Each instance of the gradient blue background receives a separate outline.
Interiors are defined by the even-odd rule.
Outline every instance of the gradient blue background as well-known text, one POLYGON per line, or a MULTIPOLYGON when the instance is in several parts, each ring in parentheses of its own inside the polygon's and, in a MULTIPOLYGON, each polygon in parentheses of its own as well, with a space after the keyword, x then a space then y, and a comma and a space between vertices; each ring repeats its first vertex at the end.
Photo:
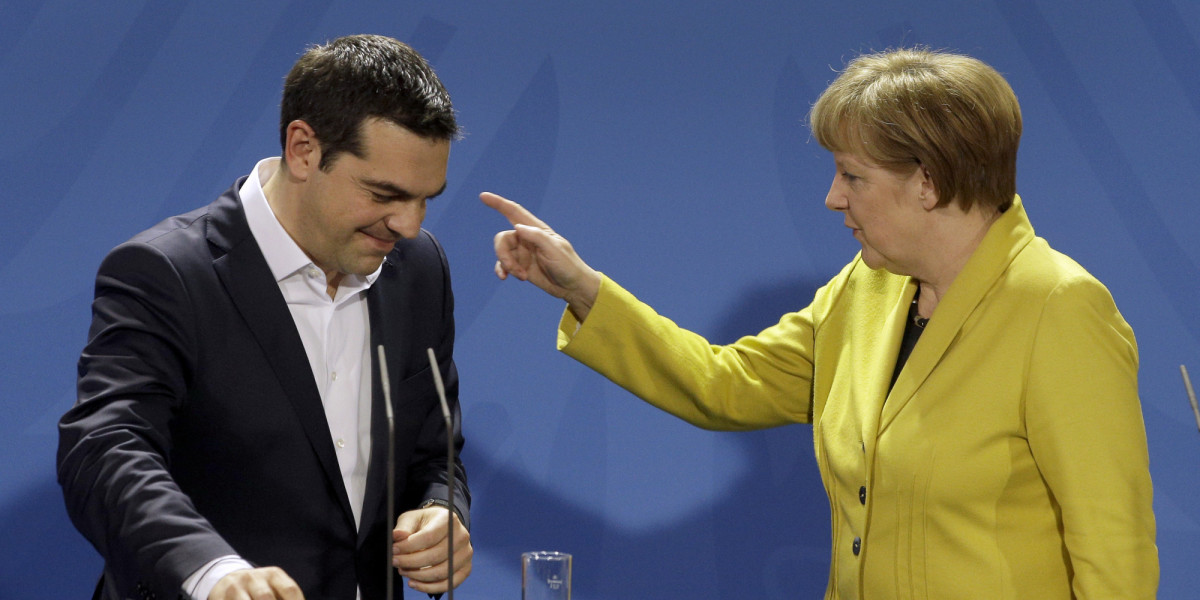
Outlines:
POLYGON ((773 323, 781 313, 807 305, 813 290, 852 257, 858 245, 822 203, 834 167, 802 124, 808 107, 847 59, 860 51, 916 42, 973 54, 1004 72, 1019 95, 1026 121, 1018 184, 1038 233, 1104 280, 1139 337, 1143 407, 1152 462, 1164 598, 1193 598, 1200 583, 1200 438, 1180 381, 1179 364, 1189 364, 1200 380, 1200 201, 1200 4, 1192 0, 833 2, 782 0, 711 1, 511 2, 72 2, 0 1, 0 366, 0 599, 85 598, 92 590, 101 560, 67 520, 54 474, 55 420, 73 403, 75 361, 85 339, 94 271, 107 249, 165 217, 207 203, 264 156, 277 154, 277 107, 281 80, 304 46, 343 34, 374 31, 407 40, 431 60, 452 94, 468 135, 452 151, 448 192, 431 205, 427 222, 451 255, 458 301, 458 348, 474 514, 475 571, 460 598, 518 599, 520 551, 549 548, 575 553, 575 598, 819 598, 828 573, 829 519, 806 425, 738 435, 699 431, 644 405, 553 349, 560 304, 523 284, 495 280, 490 238, 504 223, 476 201, 485 188, 522 201, 574 242, 583 256, 677 322, 724 343, 773 323))

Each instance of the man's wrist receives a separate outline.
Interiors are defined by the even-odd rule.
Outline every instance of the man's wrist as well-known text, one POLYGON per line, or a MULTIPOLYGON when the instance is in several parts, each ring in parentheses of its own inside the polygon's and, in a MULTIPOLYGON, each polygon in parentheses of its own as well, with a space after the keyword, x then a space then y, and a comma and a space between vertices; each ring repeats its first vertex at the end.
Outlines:
POLYGON ((237 570, 252 569, 253 565, 236 555, 228 555, 213 560, 200 568, 185 581, 183 586, 188 598, 195 600, 207 600, 208 596, 217 583, 226 575, 237 570))
POLYGON ((431 508, 437 506, 451 509, 457 517, 460 523, 466 526, 468 522, 464 517, 457 507, 453 506, 446 500, 438 498, 432 498, 424 501, 418 508, 423 509, 431 508))

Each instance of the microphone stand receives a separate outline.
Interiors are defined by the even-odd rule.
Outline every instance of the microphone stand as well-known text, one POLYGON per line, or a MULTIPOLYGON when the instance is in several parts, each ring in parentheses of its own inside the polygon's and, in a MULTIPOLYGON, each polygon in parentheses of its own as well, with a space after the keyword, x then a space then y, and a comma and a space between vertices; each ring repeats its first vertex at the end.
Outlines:
MULTIPOLYGON (((445 423, 447 442, 447 505, 448 583, 447 600, 453 600, 454 552, 453 524, 455 519, 454 510, 455 469, 453 424, 446 397, 444 385, 433 348, 427 348, 436 390, 438 395, 445 423)), ((395 461, 394 448, 395 440, 394 419, 384 346, 378 345, 377 349, 380 377, 384 397, 385 411, 388 424, 388 450, 386 463, 387 499, 387 513, 386 522, 391 523, 394 517, 395 473, 395 461)), ((386 536, 388 545, 387 552, 388 557, 385 584, 386 600, 392 600, 394 591, 393 542, 390 536, 386 536)))
MULTIPOLYGON (((387 364, 383 345, 378 345, 377 350, 380 376, 383 393, 388 430, 386 465, 386 511, 385 522, 389 527, 389 533, 394 526, 395 478, 395 457, 394 446, 395 442, 394 415, 391 401, 389 377, 387 371, 387 364)), ((394 594, 394 543, 392 535, 385 535, 387 546, 387 557, 385 588, 385 600, 393 600, 394 594)))
POLYGON ((433 348, 427 348, 427 352, 446 427, 447 447, 447 513, 448 518, 447 531, 448 553, 448 600, 453 600, 454 594, 453 578, 454 574, 454 549, 453 526, 455 518, 454 511, 455 468, 453 424, 446 397, 444 385, 433 348))
POLYGON ((1194 413, 1198 428, 1200 430, 1200 407, 1198 407, 1195 393, 1186 368, 1182 363, 1180 367, 1186 390, 1189 397, 1190 403, 1194 413))

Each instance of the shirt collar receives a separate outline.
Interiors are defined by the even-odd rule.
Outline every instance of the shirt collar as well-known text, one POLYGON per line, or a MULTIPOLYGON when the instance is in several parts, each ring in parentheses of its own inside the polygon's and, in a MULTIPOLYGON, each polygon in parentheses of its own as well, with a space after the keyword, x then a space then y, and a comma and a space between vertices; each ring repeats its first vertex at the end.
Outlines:
MULTIPOLYGON (((315 265, 281 225, 266 198, 261 185, 280 169, 280 157, 270 157, 259 161, 238 192, 252 234, 259 246, 276 281, 281 281, 300 270, 315 265)), ((368 289, 378 277, 382 268, 382 262, 380 267, 368 276, 346 275, 340 287, 368 289)))

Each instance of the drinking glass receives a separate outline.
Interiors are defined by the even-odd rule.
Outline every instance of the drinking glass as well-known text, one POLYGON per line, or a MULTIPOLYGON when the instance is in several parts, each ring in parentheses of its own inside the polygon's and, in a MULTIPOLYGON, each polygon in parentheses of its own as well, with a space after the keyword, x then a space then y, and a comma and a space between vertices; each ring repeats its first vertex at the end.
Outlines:
POLYGON ((553 551, 539 551, 522 553, 522 600, 570 600, 571 592, 572 554, 553 551))

